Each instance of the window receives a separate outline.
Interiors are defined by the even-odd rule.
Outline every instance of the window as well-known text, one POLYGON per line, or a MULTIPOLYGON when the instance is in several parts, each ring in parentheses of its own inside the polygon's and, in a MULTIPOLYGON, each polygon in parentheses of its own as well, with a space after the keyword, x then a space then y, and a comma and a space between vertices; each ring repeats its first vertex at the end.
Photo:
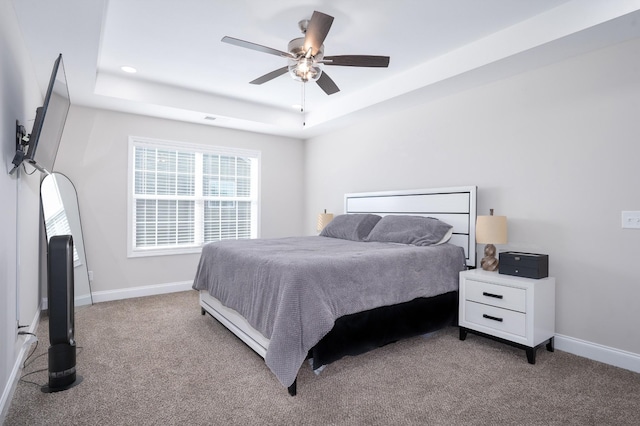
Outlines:
POLYGON ((219 240, 256 238, 258 234, 258 210, 259 152, 253 151, 154 140, 130 136, 129 148, 129 256, 138 256, 198 252, 203 244, 219 240))

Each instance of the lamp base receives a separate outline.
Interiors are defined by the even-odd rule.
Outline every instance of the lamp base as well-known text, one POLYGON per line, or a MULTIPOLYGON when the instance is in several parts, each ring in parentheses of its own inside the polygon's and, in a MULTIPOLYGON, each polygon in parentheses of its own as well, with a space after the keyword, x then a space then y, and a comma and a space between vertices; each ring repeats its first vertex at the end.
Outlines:
POLYGON ((496 252, 496 247, 492 244, 488 244, 485 246, 484 253, 485 257, 481 261, 481 266, 483 270, 490 271, 497 271, 499 262, 495 256, 496 252))

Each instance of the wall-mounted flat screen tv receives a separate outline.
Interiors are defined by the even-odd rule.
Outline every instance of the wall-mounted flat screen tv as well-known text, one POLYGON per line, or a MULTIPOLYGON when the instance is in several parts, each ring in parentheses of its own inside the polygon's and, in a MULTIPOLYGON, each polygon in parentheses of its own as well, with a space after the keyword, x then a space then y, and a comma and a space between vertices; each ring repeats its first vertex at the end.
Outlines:
POLYGON ((54 64, 43 105, 37 108, 34 124, 26 146, 19 149, 14 159, 15 169, 19 166, 22 161, 26 161, 42 172, 47 173, 52 172, 70 105, 70 100, 63 60, 60 53, 54 64))

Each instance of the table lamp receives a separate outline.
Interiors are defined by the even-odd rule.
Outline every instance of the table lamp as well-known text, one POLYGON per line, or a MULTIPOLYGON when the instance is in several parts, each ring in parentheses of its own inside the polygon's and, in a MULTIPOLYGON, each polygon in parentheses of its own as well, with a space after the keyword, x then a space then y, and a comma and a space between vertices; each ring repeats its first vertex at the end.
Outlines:
POLYGON ((490 209, 490 216, 478 216, 476 224, 476 241, 480 244, 486 244, 484 251, 485 256, 481 261, 482 269, 488 271, 496 271, 498 268, 498 259, 495 257, 496 253, 496 248, 494 244, 507 244, 507 220, 506 216, 493 216, 493 209, 490 209))
POLYGON ((327 213, 326 209, 325 208, 324 213, 320 213, 318 216, 317 223, 317 232, 321 232, 328 223, 333 219, 334 215, 331 213, 327 213))

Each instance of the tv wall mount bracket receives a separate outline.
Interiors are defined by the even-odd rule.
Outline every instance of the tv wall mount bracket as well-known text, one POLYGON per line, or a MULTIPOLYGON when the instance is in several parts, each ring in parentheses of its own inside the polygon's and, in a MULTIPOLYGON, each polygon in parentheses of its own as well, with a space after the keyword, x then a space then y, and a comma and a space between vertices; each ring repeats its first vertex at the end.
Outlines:
POLYGON ((16 120, 16 153, 11 163, 15 165, 9 174, 13 174, 22 163, 27 151, 29 139, 29 137, 24 126, 20 124, 19 120, 16 120))

